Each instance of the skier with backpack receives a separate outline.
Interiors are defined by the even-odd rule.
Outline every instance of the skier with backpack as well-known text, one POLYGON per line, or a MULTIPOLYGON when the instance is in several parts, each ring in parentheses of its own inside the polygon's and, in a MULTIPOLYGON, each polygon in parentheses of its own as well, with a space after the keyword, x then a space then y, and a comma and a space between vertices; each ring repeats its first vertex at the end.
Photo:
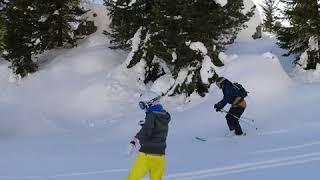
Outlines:
POLYGON ((155 93, 150 91, 146 91, 141 95, 139 105, 140 108, 145 111, 146 115, 144 123, 139 122, 139 125, 141 125, 141 129, 136 135, 130 143, 130 147, 135 147, 140 143, 140 148, 137 154, 133 164, 125 180, 140 180, 145 174, 149 173, 150 180, 161 180, 164 173, 165 159, 166 140, 168 133, 168 125, 171 119, 170 114, 166 111, 165 111, 160 103, 160 97, 155 93))
POLYGON ((216 84, 222 91, 224 96, 222 100, 214 105, 216 112, 221 112, 226 105, 227 103, 231 104, 231 107, 227 113, 225 117, 230 131, 233 132, 233 130, 235 135, 245 135, 243 132, 239 122, 239 120, 245 109, 247 105, 245 100, 244 98, 248 95, 246 90, 245 90, 241 84, 237 83, 233 83, 231 82, 227 79, 223 77, 218 77, 216 80, 216 84))

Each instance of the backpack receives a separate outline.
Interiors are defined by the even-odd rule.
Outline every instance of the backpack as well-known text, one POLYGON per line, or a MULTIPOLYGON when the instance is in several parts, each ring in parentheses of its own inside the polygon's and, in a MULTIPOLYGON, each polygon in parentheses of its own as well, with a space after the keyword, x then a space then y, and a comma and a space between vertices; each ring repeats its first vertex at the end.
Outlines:
POLYGON ((244 87, 240 84, 236 82, 234 82, 233 85, 237 91, 238 95, 243 98, 247 97, 249 92, 246 91, 244 87))

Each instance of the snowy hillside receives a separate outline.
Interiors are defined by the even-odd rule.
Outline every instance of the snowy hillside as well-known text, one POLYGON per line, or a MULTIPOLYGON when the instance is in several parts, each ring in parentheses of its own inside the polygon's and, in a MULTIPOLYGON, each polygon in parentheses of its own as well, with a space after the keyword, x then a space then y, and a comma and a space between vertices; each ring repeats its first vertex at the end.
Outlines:
MULTIPOLYGON (((77 48, 66 50, 57 50, 44 54, 44 58, 55 57, 48 63, 42 64, 40 71, 21 80, 16 80, 8 68, 8 64, 0 61, 0 160, 0 180, 117 180, 124 179, 134 157, 125 155, 128 143, 139 128, 138 121, 144 118, 144 113, 136 106, 139 93, 146 87, 137 81, 137 75, 135 70, 126 71, 124 63, 128 52, 109 50, 107 38, 100 33, 109 25, 103 22, 99 13, 106 13, 96 6, 98 31, 82 41, 77 48)), ((179 100, 172 98, 163 99, 164 106, 172 115, 169 133, 166 161, 166 171, 164 179, 177 180, 201 179, 206 180, 257 179, 261 180, 280 179, 300 180, 305 179, 317 180, 320 161, 320 124, 316 116, 320 109, 314 104, 320 100, 320 84, 306 84, 296 80, 290 73, 292 70, 281 55, 283 51, 278 48, 273 37, 266 36, 256 41, 239 41, 228 47, 226 52, 219 54, 226 65, 218 70, 219 74, 244 85, 249 92, 248 107, 244 116, 255 120, 255 122, 240 122, 249 136, 229 138, 225 137, 227 130, 224 114, 214 112, 213 105, 222 98, 221 92, 213 85, 208 96, 202 99, 195 98, 192 103, 184 105, 178 104, 179 100), (207 138, 206 142, 196 141, 195 136, 207 138)), ((88 19, 93 17, 88 13, 88 19)))

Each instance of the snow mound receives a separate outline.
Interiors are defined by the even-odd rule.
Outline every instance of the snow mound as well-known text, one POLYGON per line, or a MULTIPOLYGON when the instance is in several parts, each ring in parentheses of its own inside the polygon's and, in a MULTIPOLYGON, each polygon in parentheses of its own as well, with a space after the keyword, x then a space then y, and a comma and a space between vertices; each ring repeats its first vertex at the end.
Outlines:
POLYGON ((320 81, 320 64, 318 64, 316 70, 304 70, 303 68, 299 67, 297 67, 293 70, 292 75, 294 79, 307 83, 315 83, 315 82, 319 83, 320 81))
POLYGON ((82 20, 93 21, 95 26, 99 29, 96 31, 102 32, 105 30, 109 30, 109 26, 111 22, 111 20, 108 15, 109 11, 107 9, 104 5, 92 4, 89 7, 90 10, 82 16, 82 20))
MULTIPOLYGON (((236 42, 242 42, 251 41, 255 40, 252 37, 252 36, 256 31, 257 26, 261 24, 261 19, 260 14, 257 8, 255 8, 254 12, 254 16, 247 22, 246 23, 246 24, 248 27, 242 30, 238 35, 236 42)), ((254 2, 251 0, 244 0, 244 4, 245 8, 243 11, 245 13, 249 11, 253 6, 255 6, 254 2)))
POLYGON ((230 56, 234 60, 227 60, 225 63, 225 67, 218 69, 218 73, 232 81, 241 83, 246 89, 249 93, 250 99, 254 99, 256 102, 260 101, 267 101, 282 95, 287 92, 288 89, 292 83, 292 81, 288 75, 284 70, 281 65, 278 58, 273 54, 268 52, 261 55, 255 55, 257 56, 249 55, 241 56, 240 58, 234 59, 234 56, 230 56))
MULTIPOLYGON (((73 129, 86 127, 93 122, 98 122, 109 123, 112 119, 112 114, 118 110, 119 103, 115 103, 115 99, 123 96, 123 92, 127 92, 126 98, 130 99, 132 92, 127 89, 115 90, 110 91, 109 83, 112 83, 107 78, 109 73, 116 69, 125 59, 125 53, 117 51, 109 50, 105 45, 84 48, 82 45, 70 50, 61 50, 65 53, 56 56, 50 63, 41 67, 41 70, 19 81, 11 81, 12 77, 11 70, 7 68, 7 63, 1 64, 0 69, 1 76, 0 81, 0 86, 5 88, 0 88, 0 101, 1 109, 8 109, 5 113, 1 113, 3 118, 0 123, 0 127, 4 127, 12 133, 16 133, 37 134, 42 132, 46 133, 52 131, 73 129), (20 113, 14 113, 11 109, 15 111, 20 113)), ((118 87, 114 84, 113 88, 118 87)), ((92 36, 87 38, 90 40, 92 36)))
POLYGON ((91 35, 90 34, 90 38, 87 38, 80 43, 79 47, 83 47, 84 48, 89 47, 93 47, 101 45, 107 46, 108 45, 110 41, 107 36, 103 34, 104 31, 108 31, 110 30, 109 26, 111 22, 111 20, 109 16, 108 15, 109 11, 107 9, 104 5, 92 4, 89 6, 90 10, 82 16, 82 20, 93 21, 95 26, 97 27, 97 31, 91 35))

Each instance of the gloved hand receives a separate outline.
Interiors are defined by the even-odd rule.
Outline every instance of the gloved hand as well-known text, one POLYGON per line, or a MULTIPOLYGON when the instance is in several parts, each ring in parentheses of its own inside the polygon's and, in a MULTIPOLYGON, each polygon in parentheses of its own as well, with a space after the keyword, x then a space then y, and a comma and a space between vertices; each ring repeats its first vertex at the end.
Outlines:
POLYGON ((130 141, 130 145, 131 143, 134 147, 135 146, 139 143, 139 140, 135 137, 130 141))
POLYGON ((145 122, 145 120, 140 120, 138 123, 138 125, 143 126, 145 122))
POLYGON ((128 155, 130 155, 133 151, 137 145, 138 143, 139 145, 139 141, 135 136, 130 142, 128 149, 126 153, 128 155))
POLYGON ((214 107, 216 110, 216 112, 220 112, 222 108, 220 107, 218 103, 214 105, 214 107))

